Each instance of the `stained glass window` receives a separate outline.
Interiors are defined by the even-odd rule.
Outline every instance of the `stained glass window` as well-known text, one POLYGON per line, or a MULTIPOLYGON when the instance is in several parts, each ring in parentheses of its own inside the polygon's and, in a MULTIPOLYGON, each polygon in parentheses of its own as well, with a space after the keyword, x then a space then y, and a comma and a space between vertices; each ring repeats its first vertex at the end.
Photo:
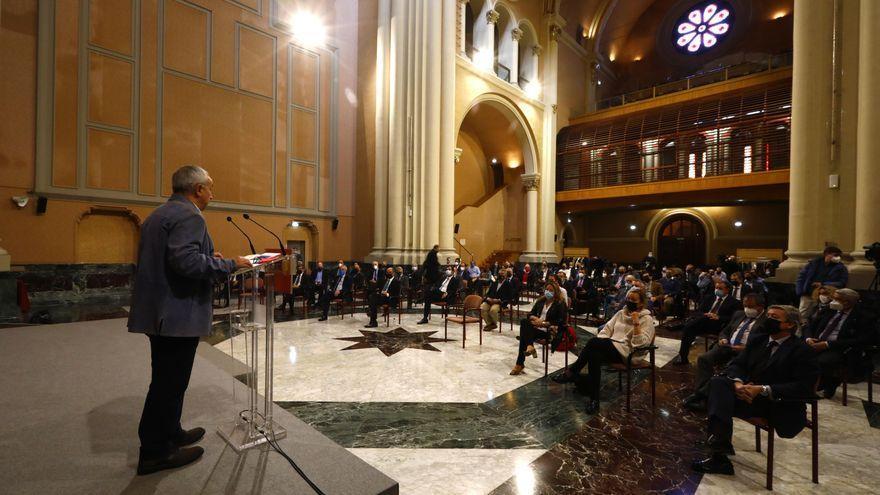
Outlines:
POLYGON ((700 53, 713 47, 726 36, 731 27, 731 9, 727 4, 719 2, 711 2, 692 9, 676 23, 675 42, 679 49, 691 54, 700 53))

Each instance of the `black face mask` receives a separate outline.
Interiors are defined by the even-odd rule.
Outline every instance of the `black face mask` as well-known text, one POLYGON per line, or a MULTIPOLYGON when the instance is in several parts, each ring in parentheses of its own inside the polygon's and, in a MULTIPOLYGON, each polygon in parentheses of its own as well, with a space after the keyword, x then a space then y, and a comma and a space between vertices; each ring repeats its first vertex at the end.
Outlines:
POLYGON ((627 300, 626 302, 626 306, 627 310, 631 312, 636 311, 638 307, 638 303, 636 302, 627 300))
POLYGON ((768 334, 773 335, 777 334, 783 330, 781 327, 781 321, 771 318, 767 318, 765 321, 764 327, 768 334))

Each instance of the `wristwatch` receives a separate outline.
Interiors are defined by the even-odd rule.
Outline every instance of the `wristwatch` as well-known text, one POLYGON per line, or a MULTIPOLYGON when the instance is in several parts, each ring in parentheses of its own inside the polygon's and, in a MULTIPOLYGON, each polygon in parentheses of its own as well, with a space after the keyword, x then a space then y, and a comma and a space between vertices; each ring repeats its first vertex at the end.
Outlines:
POLYGON ((769 396, 770 392, 770 387, 767 385, 762 385, 762 390, 760 394, 760 395, 765 397, 769 396))

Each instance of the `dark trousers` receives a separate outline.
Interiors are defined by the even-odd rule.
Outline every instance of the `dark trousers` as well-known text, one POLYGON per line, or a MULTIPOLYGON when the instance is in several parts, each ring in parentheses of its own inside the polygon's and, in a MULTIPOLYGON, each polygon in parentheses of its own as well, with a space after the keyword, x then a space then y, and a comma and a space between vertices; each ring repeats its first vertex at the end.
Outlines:
POLYGON ((342 291, 337 297, 334 290, 330 290, 323 293, 319 299, 318 304, 322 311, 322 315, 324 318, 328 317, 330 304, 333 299, 337 299, 342 298, 347 301, 351 300, 350 296, 346 296, 342 291))
POLYGON ((700 355, 697 361, 697 368, 695 376, 695 394, 704 398, 708 397, 710 380, 715 373, 716 366, 724 366, 734 358, 736 353, 731 347, 727 346, 716 345, 708 351, 700 355))
POLYGON ((536 340, 542 339, 548 337, 548 332, 545 330, 534 326, 531 323, 528 318, 521 319, 519 335, 520 335, 519 348, 516 364, 521 366, 524 365, 525 359, 525 352, 528 346, 533 345, 536 340))
POLYGON ((451 301, 451 296, 447 294, 444 299, 444 293, 436 289, 432 290, 425 290, 424 295, 424 303, 423 318, 427 319, 430 312, 430 307, 433 302, 442 301, 447 302, 451 301))
POLYGON ((680 349, 679 353, 683 360, 687 361, 690 350, 690 348, 698 336, 705 335, 711 333, 718 333, 723 327, 723 323, 717 320, 713 320, 703 315, 701 315, 687 322, 684 327, 682 336, 680 349))
POLYGON ((385 296, 378 292, 370 294, 368 302, 368 314, 371 322, 375 322, 377 318, 378 307, 386 304, 393 307, 396 306, 394 299, 389 296, 385 296))
POLYGON ((171 337, 148 335, 150 342, 152 368, 151 381, 144 405, 138 431, 143 454, 148 457, 161 457, 174 450, 173 442, 183 434, 180 421, 185 393, 189 383, 196 349, 199 341, 199 337, 171 337))
POLYGON ((294 305, 294 298, 299 296, 310 297, 306 293, 304 288, 299 287, 297 288, 292 288, 291 293, 283 295, 282 304, 278 309, 283 311, 288 304, 292 312, 294 305))
POLYGON ((846 362, 846 357, 842 351, 828 349, 823 351, 818 354, 817 358, 821 373, 820 384, 819 388, 823 390, 834 391, 841 384, 841 373, 846 362))
POLYGON ((586 378, 582 383, 584 392, 595 400, 599 400, 599 394, 602 366, 609 363, 618 363, 623 362, 623 359, 611 340, 606 338, 594 337, 588 341, 580 353, 577 359, 568 369, 576 378, 584 367, 588 367, 588 374, 586 378))
POLYGON ((324 292, 324 285, 314 285, 308 289, 308 293, 306 295, 309 299, 311 306, 315 306, 318 300, 324 292))
POLYGON ((724 452, 732 447, 733 418, 768 417, 770 408, 770 400, 764 397, 756 397, 751 404, 738 399, 735 394, 733 380, 727 377, 717 376, 710 379, 708 406, 708 432, 710 436, 709 448, 716 452, 724 452))

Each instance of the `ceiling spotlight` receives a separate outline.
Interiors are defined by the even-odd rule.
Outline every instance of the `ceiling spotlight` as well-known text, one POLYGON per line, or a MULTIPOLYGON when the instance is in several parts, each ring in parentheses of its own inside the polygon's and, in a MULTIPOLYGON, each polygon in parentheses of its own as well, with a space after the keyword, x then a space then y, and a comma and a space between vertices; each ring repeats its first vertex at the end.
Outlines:
POLYGON ((743 222, 739 220, 736 220, 733 225, 735 226, 733 227, 739 228, 743 226, 743 222))
POLYGON ((629 207, 632 208, 636 207, 636 205, 634 204, 630 204, 629 207))
POLYGON ((777 12, 773 14, 772 18, 773 20, 777 20, 782 18, 789 14, 785 11, 777 11, 777 12))
POLYGON ((299 227, 299 222, 295 221, 292 221, 290 224, 291 227, 295 228, 299 227))
POLYGON ((568 223, 570 224, 572 221, 571 217, 570 219, 569 217, 567 220, 567 224, 568 223))
POLYGON ((600 80, 598 80, 597 83, 597 85, 601 86, 602 85, 602 81, 600 80))
POLYGON ((629 228, 631 231, 635 231, 637 228, 638 227, 634 224, 631 224, 629 227, 629 228))
POLYGON ((497 164, 498 162, 497 158, 493 157, 492 159, 491 157, 491 163, 493 164, 497 164))
POLYGON ((738 199, 736 200, 738 203, 742 203, 746 201, 743 199, 738 199))

